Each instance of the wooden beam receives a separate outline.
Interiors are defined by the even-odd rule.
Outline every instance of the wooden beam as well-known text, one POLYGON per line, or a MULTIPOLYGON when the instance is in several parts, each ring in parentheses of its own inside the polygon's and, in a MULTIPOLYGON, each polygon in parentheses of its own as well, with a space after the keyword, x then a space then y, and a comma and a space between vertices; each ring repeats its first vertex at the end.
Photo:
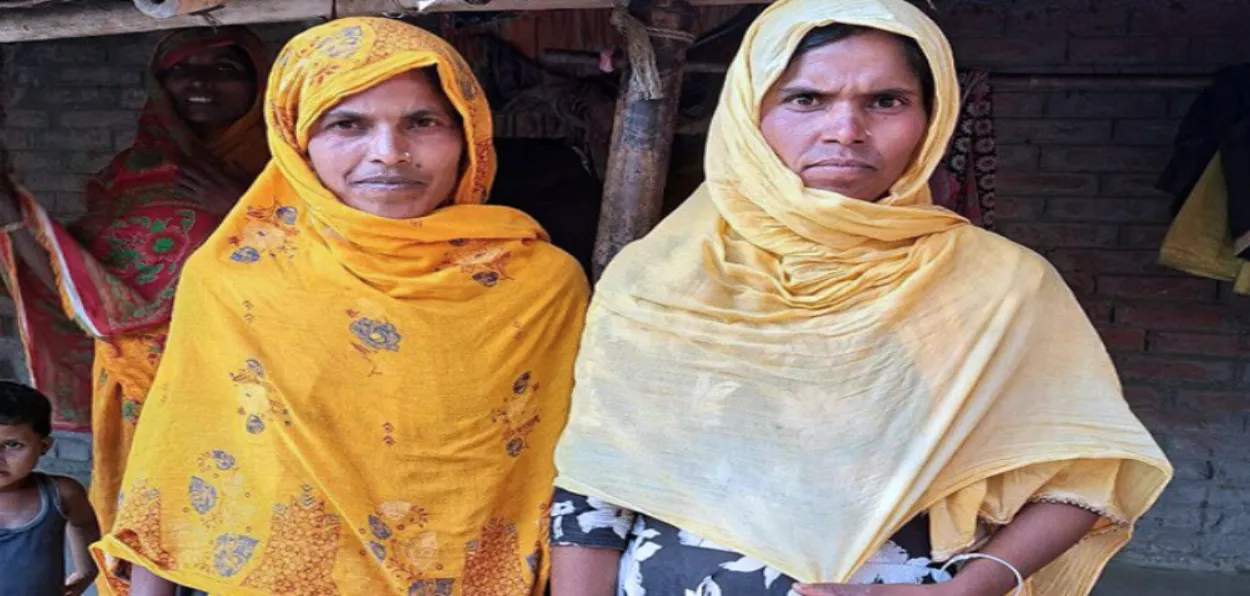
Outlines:
POLYGON ((206 12, 210 10, 220 8, 226 0, 133 0, 135 5, 141 12, 150 17, 163 19, 168 18, 206 12))
MULTIPOLYGON (((335 0, 232 0, 229 4, 202 15, 184 15, 161 19, 153 19, 141 13, 129 1, 104 4, 53 4, 31 9, 0 11, 0 43, 26 42, 56 39, 128 34, 197 26, 274 23, 328 18, 334 11, 335 0)), ((337 0, 337 15, 342 16, 393 14, 402 9, 414 14, 465 11, 513 11, 575 9, 606 9, 612 6, 614 0, 337 0)), ((765 3, 772 0, 689 0, 694 5, 739 5, 765 3)))
POLYGON ((626 26, 626 45, 631 58, 627 82, 618 99, 611 144, 611 152, 605 177, 601 212, 594 256, 594 277, 598 278, 611 260, 624 246, 648 233, 660 220, 663 209, 663 195, 666 182, 687 51, 693 41, 694 8, 685 0, 634 0, 628 12, 642 22, 631 31, 626 26))

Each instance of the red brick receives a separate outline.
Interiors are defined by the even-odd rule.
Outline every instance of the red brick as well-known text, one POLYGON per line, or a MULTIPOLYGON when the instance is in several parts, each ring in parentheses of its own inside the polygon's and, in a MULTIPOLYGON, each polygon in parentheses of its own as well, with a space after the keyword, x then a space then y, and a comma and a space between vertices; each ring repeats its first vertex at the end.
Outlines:
POLYGON ((1102 92, 1070 92, 1066 93, 1052 93, 1047 97, 1046 112, 1048 116, 1062 118, 1158 118, 1166 115, 1168 105, 1166 96, 1160 93, 1102 92))
POLYGON ((1131 407, 1136 410, 1160 409, 1166 406, 1169 399, 1167 391, 1157 387, 1152 386, 1130 385, 1124 387, 1124 397, 1131 407))
POLYGON ((972 68, 1015 66, 1034 67, 1052 65, 1061 65, 1065 62, 1066 40, 1057 36, 1032 38, 1021 36, 994 38, 964 38, 951 40, 959 64, 972 68))
POLYGON ((1048 220, 1126 223, 1166 223, 1172 219, 1170 210, 1171 200, 1166 198, 1136 199, 1092 198, 1068 198, 1056 197, 1049 200, 1046 216, 1048 220))
POLYGON ((89 174, 97 172, 106 166, 113 158, 115 154, 108 152, 76 152, 69 155, 67 163, 68 171, 75 173, 85 173, 89 174))
POLYGON ((6 129, 0 128, 0 145, 9 150, 34 150, 38 148, 34 139, 34 131, 21 131, 12 128, 6 129))
POLYGON ((1108 350, 1115 351, 1142 351, 1145 349, 1146 335, 1146 331, 1139 329, 1113 328, 1100 328, 1099 331, 1101 337, 1108 350))
POLYGON ((1095 325, 1110 324, 1113 319, 1113 305, 1112 301, 1100 299, 1092 299, 1087 297, 1080 300, 1081 305, 1087 316, 1095 325))
POLYGON ((91 128, 109 128, 134 129, 136 117, 133 112, 120 110, 85 110, 83 111, 69 111, 60 114, 59 118, 60 126, 68 129, 91 128))
POLYGON ((1172 271, 1157 265, 1158 251, 1127 250, 1057 249, 1049 254, 1048 258, 1058 269, 1101 274, 1107 273, 1128 274, 1175 274, 1172 271))
POLYGON ((88 176, 81 174, 70 174, 63 171, 51 171, 41 170, 29 172, 24 175, 24 185, 32 191, 62 191, 75 192, 82 191, 85 187, 88 176))
POLYGON ((95 129, 77 129, 73 130, 54 129, 42 131, 34 131, 33 136, 37 147, 42 150, 93 151, 105 151, 112 148, 113 140, 111 132, 107 130, 95 129))
POLYGON ((1189 111, 1193 103, 1198 96, 1199 92, 1194 91, 1192 92, 1175 92, 1170 94, 1168 102, 1169 104, 1168 113, 1169 117, 1178 118, 1184 117, 1189 111))
POLYGON ((1230 333, 1237 331, 1238 323, 1236 312, 1228 307, 1209 305, 1156 305, 1123 304, 1115 306, 1114 319, 1116 325, 1145 328, 1155 330, 1204 331, 1230 333))
MULTIPOLYGON (((76 67, 61 68, 58 74, 59 83, 66 86, 101 86, 140 87, 142 83, 141 71, 137 69, 122 68, 76 67)), ((150 46, 147 53, 151 54, 150 46)))
POLYGON ((1216 334, 1207 334, 1176 332, 1152 332, 1149 337, 1148 350, 1153 353, 1170 354, 1186 354, 1220 356, 1238 356, 1250 354, 1250 343, 1245 336, 1216 334))
POLYGON ((30 94, 44 105, 67 107, 82 107, 88 109, 103 106, 115 106, 119 104, 120 92, 115 89, 109 89, 94 87, 78 87, 74 88, 52 88, 41 90, 36 94, 30 94))
POLYGON ((100 41, 96 39, 75 39, 71 40, 61 40, 54 43, 42 43, 30 44, 28 51, 22 55, 22 59, 42 65, 65 64, 93 65, 106 63, 106 53, 100 50, 100 41))
POLYGON ((1016 220, 1034 221, 1040 219, 1045 210, 1045 199, 1040 197, 1015 197, 998 195, 995 200, 995 217, 997 221, 1016 220))
POLYGON ((1044 6, 1037 6, 1031 3, 1025 3, 1013 8, 1008 17, 1007 27, 1008 31, 1025 31, 1034 34, 1088 36, 1095 35, 1118 35, 1127 33, 1129 25, 1129 12, 1123 7, 1104 7, 1096 1, 1091 8, 1086 2, 1072 2, 1070 7, 1057 7, 1054 2, 1044 6))
POLYGON ((1068 119, 1049 118, 1051 119, 1016 119, 1000 120, 997 125, 996 132, 999 141, 1005 144, 1104 144, 1112 139, 1112 122, 1108 120, 1068 119))
POLYGON ((1179 408, 1183 411, 1192 414, 1199 424, 1217 424, 1232 422, 1235 428, 1245 423, 1237 418, 1244 419, 1245 414, 1250 414, 1250 391, 1217 391, 1195 390, 1180 390, 1176 401, 1179 408))
POLYGON ((7 110, 0 109, 0 114, 3 114, 3 126, 11 128, 28 129, 40 129, 47 128, 50 122, 50 118, 48 112, 43 110, 25 109, 13 109, 7 110))
POLYGON ((1172 145, 1179 123, 1173 119, 1132 119, 1115 121, 1114 134, 1114 142, 1132 145, 1172 145))
POLYGON ((1235 35, 1244 33, 1245 23, 1239 16, 1245 16, 1245 6, 1243 0, 1203 0, 1203 2, 1138 2, 1130 13, 1129 30, 1131 34, 1164 35, 1175 35, 1181 32, 1186 35, 1200 36, 1211 35, 1235 35))
POLYGON ((1096 293, 1096 278, 1090 274, 1068 271, 1070 272, 1062 272, 1062 277, 1074 295, 1079 299, 1095 295, 1096 293))
POLYGON ((1123 277, 1103 276, 1098 278, 1098 293, 1103 296, 1114 298, 1161 300, 1178 300, 1196 302, 1212 302, 1218 295, 1218 283, 1212 280, 1190 277, 1123 277))
POLYGON ((1232 362, 1207 361, 1137 355, 1121 354, 1115 357, 1119 372, 1123 378, 1130 380, 1169 382, 1218 383, 1233 379, 1234 370, 1232 362))
POLYGON ((1044 112, 1046 98, 1043 94, 1023 92, 1003 92, 994 94, 994 114, 999 122, 1012 118, 1041 116, 1044 112))
POLYGON ((998 160, 1000 171, 1022 171, 1029 172, 1037 170, 1041 147, 1021 145, 1000 145, 997 149, 998 160))
POLYGON ((1153 65, 1183 63, 1186 57, 1188 38, 1174 35, 1163 37, 1113 37, 1078 39, 1072 39, 1069 43, 1068 64, 1106 65, 1111 64, 1153 65))
POLYGON ((1244 62, 1250 53, 1250 39, 1243 31, 1238 34, 1230 36, 1212 37, 1195 37, 1190 41, 1188 60, 1192 64, 1205 64, 1215 66, 1244 62))
POLYGON ((1075 196, 1098 194, 1099 181, 1096 174, 1003 172, 997 176, 997 188, 1000 194, 1009 192, 1024 195, 1052 195, 1075 196))
POLYGON ((1079 172, 1156 172, 1162 169, 1170 156, 1170 148, 1163 147, 1087 146, 1048 146, 1043 148, 1041 159, 1041 170, 1046 171, 1079 172))
POLYGON ((1104 196, 1170 196, 1157 190, 1155 186, 1158 179, 1158 174, 1101 174, 1100 194, 1104 196))
POLYGON ((979 37, 995 37, 1003 33, 1006 19, 1002 11, 973 6, 963 10, 945 11, 937 15, 936 19, 945 34, 950 38, 979 37))
POLYGON ((1007 223, 1000 227, 1001 232, 1009 238, 1036 249, 1071 247, 1111 247, 1115 245, 1118 231, 1114 225, 1103 225, 1076 223, 1007 223))
POLYGON ((9 156, 12 166, 16 171, 23 172, 38 170, 56 170, 64 167, 57 152, 25 151, 10 151, 9 156))
POLYGON ((1121 245, 1127 248, 1138 248, 1159 250, 1168 231, 1169 225, 1134 225, 1125 227, 1121 239, 1121 245))

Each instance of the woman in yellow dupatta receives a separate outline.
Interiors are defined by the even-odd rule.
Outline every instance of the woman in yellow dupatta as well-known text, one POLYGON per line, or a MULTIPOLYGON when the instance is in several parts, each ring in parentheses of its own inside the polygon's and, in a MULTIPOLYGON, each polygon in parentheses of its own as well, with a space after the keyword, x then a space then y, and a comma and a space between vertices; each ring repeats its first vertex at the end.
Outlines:
POLYGON ((149 100, 141 111, 134 141, 86 185, 87 214, 69 228, 60 225, 26 193, 15 186, 8 189, 0 172, 0 223, 22 226, 0 237, 0 255, 6 284, 14 297, 28 368, 34 385, 53 400, 57 430, 92 431, 93 454, 91 499, 105 531, 111 523, 134 430, 164 348, 173 298, 184 260, 208 237, 267 162, 260 92, 266 80, 271 56, 257 36, 242 27, 178 30, 159 41, 144 75, 149 100))
POLYGON ((733 64, 709 132, 705 185, 648 237, 626 248, 604 273, 593 299, 578 359, 570 422, 557 449, 558 488, 553 505, 553 595, 611 595, 619 566, 619 593, 774 595, 791 594, 1001 596, 1029 576, 1019 592, 1051 596, 1084 596, 1171 476, 1171 466, 1124 402, 1113 365, 1090 323, 1056 271, 1037 255, 931 204, 927 183, 954 128, 959 104, 951 50, 936 24, 904 0, 784 0, 769 7, 751 27, 733 64), (976 557, 953 576, 941 563, 959 555, 976 557))
POLYGON ((553 246, 533 220, 516 210, 484 205, 495 170, 490 113, 483 93, 463 59, 440 38, 398 21, 355 17, 312 28, 291 40, 278 59, 268 87, 265 110, 274 160, 207 244, 189 260, 178 297, 167 352, 136 436, 117 522, 95 551, 103 563, 132 562, 130 579, 114 564, 102 565, 113 593, 157 594, 176 584, 214 594, 540 595, 548 570, 547 511, 554 471, 551 452, 566 417, 575 354, 588 290, 577 262, 553 246))

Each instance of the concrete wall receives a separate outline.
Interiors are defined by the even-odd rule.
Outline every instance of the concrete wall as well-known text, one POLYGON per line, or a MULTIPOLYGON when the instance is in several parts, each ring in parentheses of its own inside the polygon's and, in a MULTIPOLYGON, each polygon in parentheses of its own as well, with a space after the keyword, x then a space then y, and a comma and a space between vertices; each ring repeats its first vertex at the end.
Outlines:
MULTIPOLYGON (((1108 92, 1095 88, 1078 91, 998 93, 996 100, 1001 161, 998 182, 1000 231, 1042 252, 1062 270, 1102 332, 1115 357, 1134 408, 1159 439, 1177 466, 1177 479, 1140 529, 1124 558, 1132 562, 1190 568, 1250 571, 1250 299, 1232 296, 1227 285, 1173 273, 1152 264, 1169 221, 1168 198, 1150 188, 1168 156, 1175 126, 1196 94, 1189 92, 1108 92)), ((1222 65, 1250 59, 1250 39, 1242 29, 1250 17, 1250 2, 1239 0, 1168 1, 1150 0, 1019 0, 938 2, 938 6, 961 6, 941 17, 963 65, 1001 72, 1209 72, 1222 65)), ((71 218, 80 212, 82 180, 130 140, 134 111, 142 102, 138 73, 154 38, 141 36, 20 45, 12 49, 0 82, 8 91, 8 119, 1 128, 26 183, 59 217, 71 218)), ((80 440, 63 439, 52 465, 82 471, 86 454, 80 440)), ((18 356, 12 340, 0 340, 9 363, 0 362, 0 373, 7 374, 18 356)), ((12 338, 12 318, 0 310, 0 334, 12 338)), ((270 39, 281 40, 291 31, 290 27, 262 29, 270 39)))

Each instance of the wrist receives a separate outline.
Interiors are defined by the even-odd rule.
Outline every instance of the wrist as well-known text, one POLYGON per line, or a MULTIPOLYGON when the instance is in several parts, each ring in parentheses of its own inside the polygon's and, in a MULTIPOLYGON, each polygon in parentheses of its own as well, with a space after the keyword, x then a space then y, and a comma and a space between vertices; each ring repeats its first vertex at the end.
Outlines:
POLYGON ((951 581, 940 584, 945 590, 935 592, 935 596, 1001 596, 1005 594, 1014 594, 1017 587, 1015 576, 1008 569, 993 561, 975 559, 968 562, 953 577, 951 581))

